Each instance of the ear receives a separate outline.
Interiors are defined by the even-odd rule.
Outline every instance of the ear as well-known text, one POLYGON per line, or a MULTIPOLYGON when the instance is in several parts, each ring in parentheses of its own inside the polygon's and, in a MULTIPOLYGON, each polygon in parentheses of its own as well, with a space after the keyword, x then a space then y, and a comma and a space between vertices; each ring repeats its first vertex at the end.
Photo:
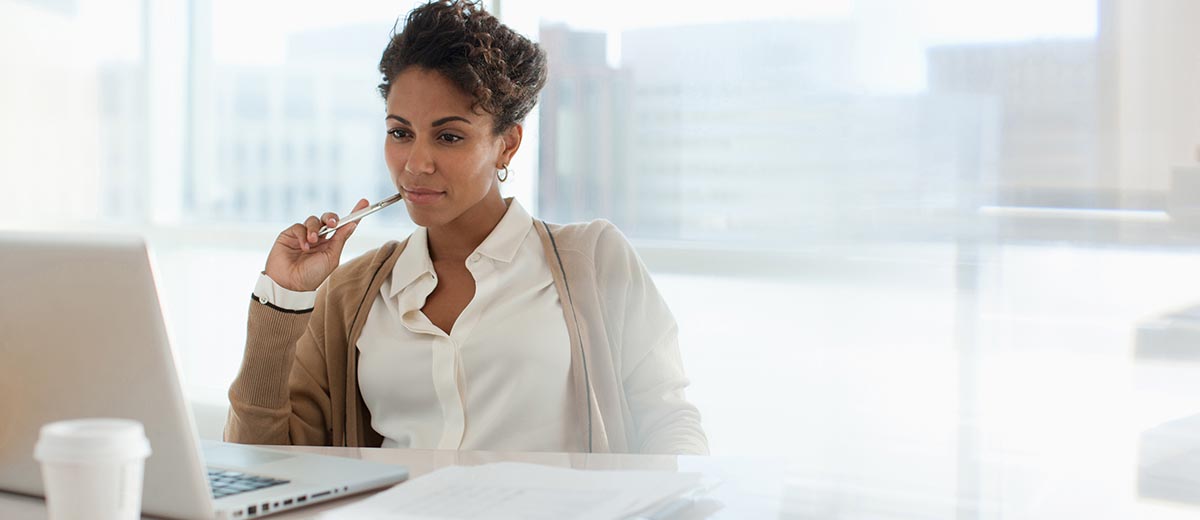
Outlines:
POLYGON ((523 135, 523 128, 521 124, 515 124, 500 134, 502 141, 502 149, 496 163, 497 167, 510 164, 522 141, 523 135))

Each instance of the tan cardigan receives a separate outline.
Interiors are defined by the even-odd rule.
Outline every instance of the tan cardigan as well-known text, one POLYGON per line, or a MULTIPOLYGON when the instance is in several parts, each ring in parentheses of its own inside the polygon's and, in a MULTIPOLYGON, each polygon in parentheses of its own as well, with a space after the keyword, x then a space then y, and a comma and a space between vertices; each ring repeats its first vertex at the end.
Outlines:
MULTIPOLYGON (((708 448, 697 409, 684 399, 683 388, 688 384, 679 355, 676 325, 635 251, 611 223, 601 220, 581 224, 553 225, 535 219, 532 224, 540 236, 561 302, 571 344, 570 371, 575 402, 576 445, 570 451, 707 454, 708 448)), ((387 243, 337 268, 318 291, 315 307, 310 311, 288 311, 254 300, 250 305, 246 348, 241 368, 229 391, 231 407, 225 430, 225 440, 242 443, 380 447, 384 438, 373 428, 357 382, 358 340, 373 302, 408 241, 387 243)))

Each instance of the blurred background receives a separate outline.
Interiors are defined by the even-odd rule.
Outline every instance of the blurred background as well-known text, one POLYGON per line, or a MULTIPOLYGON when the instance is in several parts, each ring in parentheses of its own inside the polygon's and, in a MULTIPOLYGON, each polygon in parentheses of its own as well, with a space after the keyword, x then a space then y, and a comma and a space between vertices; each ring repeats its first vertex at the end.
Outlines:
MULTIPOLYGON (((785 498, 815 516, 886 517, 898 511, 934 518, 962 507, 1023 497, 1016 516, 1126 517, 1147 507, 1134 482, 1147 431, 1200 410, 1200 175, 1200 3, 1192 0, 852 0, 669 1, 493 0, 488 8, 548 51, 551 74, 504 189, 540 218, 560 222, 602 218, 615 222, 634 242, 678 318, 691 399, 700 407, 715 455, 784 455, 804 463, 787 477, 848 484, 858 491, 790 494, 785 498), (1086 500, 1108 491, 1102 506, 1086 500)), ((347 211, 360 196, 374 201, 393 193, 383 160, 384 123, 377 62, 394 26, 414 1, 0 0, 0 231, 138 232, 149 239, 173 345, 204 436, 219 437, 228 386, 240 364, 249 294, 276 233, 313 213, 347 211)), ((367 220, 347 248, 353 255, 409 234, 413 224, 396 208, 367 220)))

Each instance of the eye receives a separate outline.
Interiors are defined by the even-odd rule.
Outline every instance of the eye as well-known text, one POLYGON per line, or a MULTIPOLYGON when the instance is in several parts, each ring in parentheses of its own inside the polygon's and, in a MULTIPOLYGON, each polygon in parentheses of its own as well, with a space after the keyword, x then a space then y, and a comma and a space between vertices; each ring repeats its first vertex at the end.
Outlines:
POLYGON ((407 131, 401 128, 395 128, 387 131, 388 135, 397 140, 402 140, 409 137, 410 135, 407 131))
POLYGON ((457 143, 465 138, 452 134, 446 133, 440 135, 439 139, 449 144, 457 143))

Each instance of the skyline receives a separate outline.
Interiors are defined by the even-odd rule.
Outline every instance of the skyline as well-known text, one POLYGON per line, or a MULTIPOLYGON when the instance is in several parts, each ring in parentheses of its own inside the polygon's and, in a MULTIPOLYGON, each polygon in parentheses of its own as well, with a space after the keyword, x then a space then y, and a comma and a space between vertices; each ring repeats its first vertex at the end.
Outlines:
MULTIPOLYGON (((249 198, 263 212, 254 218, 270 220, 281 211, 303 209, 312 204, 312 192, 337 195, 308 179, 308 175, 278 174, 246 162, 246 157, 269 157, 283 164, 312 164, 313 148, 324 170, 354 176, 380 169, 375 135, 381 126, 380 118, 351 125, 362 130, 343 131, 309 117, 331 107, 357 107, 350 110, 375 117, 382 105, 374 90, 377 80, 374 68, 379 46, 368 25, 343 25, 306 32, 287 39, 286 64, 278 67, 222 64, 214 58, 212 46, 226 40, 231 35, 212 24, 201 9, 190 13, 198 18, 188 24, 197 35, 186 49, 194 64, 176 83, 157 81, 161 71, 147 70, 147 65, 120 60, 96 66, 94 76, 81 84, 92 93, 72 100, 84 115, 94 114, 102 131, 94 148, 84 142, 83 154, 71 159, 82 167, 79 177, 94 188, 91 195, 77 192, 75 198, 92 196, 96 208, 110 206, 119 208, 115 212, 101 211, 96 218, 136 222, 143 218, 159 222, 178 222, 178 206, 186 206, 195 192, 175 187, 184 183, 171 173, 176 159, 183 167, 183 177, 215 182, 216 192, 231 190, 256 178, 273 183, 297 180, 282 202, 249 198), (220 87, 225 98, 240 97, 248 91, 259 101, 236 101, 241 107, 257 106, 285 125, 256 125, 253 117, 234 116, 241 108, 213 111, 212 106, 200 102, 220 87), (163 125, 178 122, 181 130, 173 132, 188 143, 184 155, 171 155, 171 151, 147 150, 142 141, 149 135, 151 143, 171 143, 171 132, 159 137, 163 125), (214 175, 211 163, 224 155, 249 166, 242 173, 214 175), (159 110, 174 98, 190 104, 186 110, 165 115, 159 110), (202 142, 217 136, 226 142, 223 153, 202 142), (176 85, 187 88, 187 93, 169 94, 155 86, 176 85), (341 166, 338 157, 362 157, 358 167, 341 166), (205 69, 237 77, 223 79, 196 73, 205 69), (264 139, 254 133, 276 133, 281 135, 264 139), (96 169, 104 170, 103 174, 87 177, 96 169), (143 101, 146 96, 152 98, 152 106, 143 101), (286 105, 281 113, 278 104, 286 105)), ((1121 152, 1118 157, 1089 161, 1094 167, 1115 168, 1111 163, 1119 162, 1119 173, 1098 177, 1080 176, 1084 189, 1102 180, 1113 193, 1102 197, 1080 198, 1084 204, 1099 204, 1104 207, 1154 208, 1160 200, 1171 165, 1181 165, 1176 150, 1189 143, 1187 157, 1190 162, 1195 145, 1186 114, 1198 108, 1187 104, 1185 72, 1172 73, 1170 62, 1143 62, 1127 59, 1129 54, 1148 53, 1163 55, 1159 50, 1174 45, 1184 46, 1196 37, 1176 34, 1169 42, 1151 38, 1153 27, 1162 27, 1167 10, 1101 1, 1085 5, 1113 6, 1112 12, 1130 16, 1130 20, 1120 25, 1107 21, 1105 25, 1133 31, 1099 42, 1095 37, 999 43, 981 43, 932 47, 920 61, 932 63, 932 56, 947 50, 992 53, 1001 48, 1010 53, 1028 53, 1029 59, 1053 63, 1061 53, 1051 50, 1055 44, 1083 40, 1098 45, 1093 52, 1103 59, 1095 67, 1108 69, 1103 83, 1109 91, 1096 98, 1103 105, 1120 107, 1120 123, 1128 129, 1119 136, 1102 138, 1100 145, 1121 152), (1152 132, 1160 123, 1168 134, 1157 140, 1152 132), (1179 77, 1184 82, 1156 81, 1179 77)), ((810 70, 809 76, 792 76, 797 85, 807 85, 805 95, 810 98, 814 87, 848 99, 910 99, 925 92, 874 90, 878 76, 893 77, 890 70, 877 68, 864 36, 863 22, 837 17, 817 17, 805 22, 782 22, 832 29, 835 36, 826 51, 815 52, 816 44, 803 44, 783 62, 790 69, 810 70), (841 63, 805 61, 802 57, 806 52, 830 55, 829 48, 841 63), (827 76, 828 86, 810 82, 818 76, 827 76)), ((618 49, 643 35, 666 34, 681 31, 709 32, 722 30, 713 26, 678 26, 670 28, 634 29, 621 34, 618 49)), ((531 159, 515 176, 518 183, 532 178, 536 168, 538 142, 531 139, 521 157, 531 159)), ((997 200, 996 204, 1056 204, 1055 199, 1020 198, 997 200)), ((1075 18, 1094 26, 1098 16, 1079 2, 1075 18)), ((747 61, 748 73, 765 74, 772 60, 747 61)), ((971 74, 984 75, 1024 66, 1020 58, 1009 65, 989 72, 988 67, 975 67, 971 74)), ((839 122, 861 125, 879 124, 873 117, 862 113, 839 122)), ((745 124, 737 110, 729 109, 722 117, 734 126, 745 124)), ((611 59, 614 41, 605 37, 600 54, 606 63, 611 59)), ((896 30, 910 33, 923 31, 899 18, 894 25, 896 30)), ((641 139, 646 142, 674 138, 666 133, 645 132, 641 139)), ((878 7, 877 18, 888 13, 881 4, 872 6, 869 2, 856 4, 865 12, 878 7)), ((705 127, 693 121, 678 128, 680 136, 705 127)), ((1104 115, 1096 122, 1114 129, 1116 115, 1104 115)), ((539 135, 537 120, 526 120, 528 136, 539 135)), ((710 71, 722 77, 739 74, 737 67, 710 71)), ((1023 109, 1051 113, 1049 105, 1032 104, 1023 109)), ((520 187, 522 197, 537 196, 536 188, 520 187)), ((615 200, 601 215, 620 210, 617 206, 623 199, 615 200)), ((820 139, 796 141, 804 146, 819 146, 820 139)), ((777 106, 786 107, 790 97, 775 97, 777 106)), ((1061 176, 1054 170, 1041 178, 1056 181, 1061 176)), ((752 43, 757 35, 748 34, 734 39, 752 43)), ((365 8, 359 10, 358 19, 374 18, 365 8)), ((751 46, 741 53, 752 56, 763 53, 751 46)), ((945 201, 944 196, 921 197, 926 202, 945 201)), ((719 27, 736 27, 754 22, 729 22, 719 27)), ((920 82, 927 83, 936 75, 926 72, 920 82)), ((711 66, 740 59, 736 57, 704 65, 711 66)), ((842 167, 854 169, 854 161, 843 161, 842 167)), ((969 66, 984 58, 964 58, 969 66)), ((161 64, 161 57, 151 59, 150 67, 161 64)), ((766 157, 777 152, 766 150, 755 156, 766 157)), ((199 1, 198 8, 220 2, 199 1)), ((552 138, 543 133, 540 141, 547 144, 552 138)), ((696 211, 712 213, 704 203, 696 211)), ((517 14, 509 11, 505 19, 516 20, 517 14)), ((642 114, 641 109, 631 108, 630 116, 642 114)), ((887 111, 886 103, 877 103, 877 109, 887 111)), ((552 77, 563 68, 551 66, 552 77)), ((803 110, 793 118, 809 117, 803 110)), ((592 120, 584 119, 577 124, 590 125, 592 120)), ((386 178, 370 173, 368 179, 386 178)), ((17 154, 16 164, 21 164, 22 153, 17 154)), ((83 17, 87 8, 74 13, 83 17)), ((626 62, 632 65, 635 59, 627 56, 626 62)), ((1190 13, 1193 7, 1178 7, 1190 13)), ((773 205, 757 206, 765 211, 773 205)), ((70 214, 87 214, 87 209, 70 214)), ((653 103, 642 108, 653 110, 653 103)), ((963 117, 978 117, 964 112, 963 117)), ((900 142, 888 145, 905 147, 900 142)), ((74 207, 88 208, 86 203, 74 207)))

